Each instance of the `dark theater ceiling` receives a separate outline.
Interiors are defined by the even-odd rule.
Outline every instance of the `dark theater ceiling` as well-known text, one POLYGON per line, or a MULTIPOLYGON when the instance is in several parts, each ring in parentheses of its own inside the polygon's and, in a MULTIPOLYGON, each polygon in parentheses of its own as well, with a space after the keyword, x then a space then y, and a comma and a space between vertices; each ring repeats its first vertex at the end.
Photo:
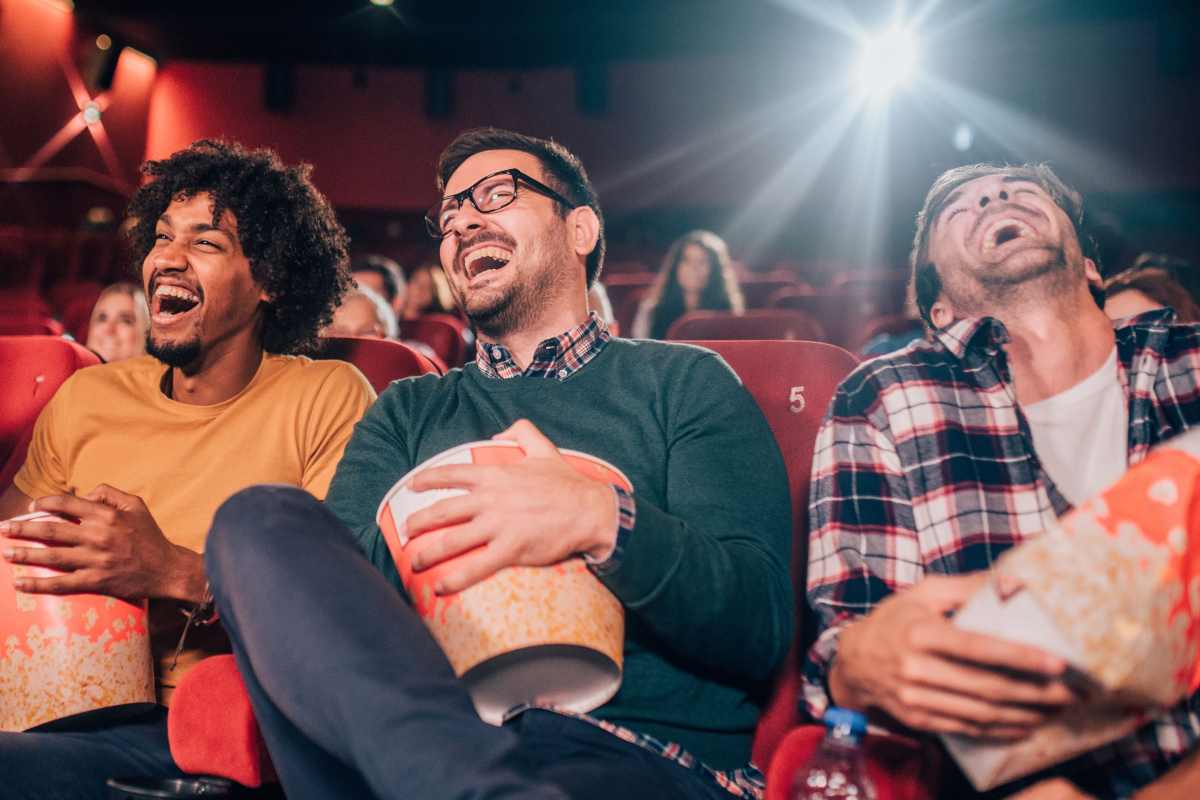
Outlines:
MULTIPOLYGON (((388 8, 363 0, 306 0, 302 2, 265 2, 261 0, 208 0, 201 2, 150 0, 75 0, 76 17, 86 25, 158 57, 224 61, 503 68, 596 63, 633 58, 661 58, 684 54, 772 49, 797 50, 819 44, 829 31, 811 19, 835 8, 871 28, 884 22, 892 15, 896 0, 560 0, 397 0, 388 8)), ((1195 24, 1200 3, 1187 0, 907 0, 908 13, 932 3, 934 14, 977 8, 994 34, 1007 35, 1052 24, 1099 22, 1133 16, 1156 18, 1170 25, 1195 24)))

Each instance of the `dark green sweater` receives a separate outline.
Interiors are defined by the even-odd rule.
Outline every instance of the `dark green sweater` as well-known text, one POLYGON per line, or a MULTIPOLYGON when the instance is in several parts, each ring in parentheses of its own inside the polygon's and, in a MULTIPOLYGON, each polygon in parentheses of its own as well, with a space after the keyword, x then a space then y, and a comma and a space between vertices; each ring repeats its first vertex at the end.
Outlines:
POLYGON ((592 454, 619 467, 633 483, 637 521, 619 566, 601 579, 624 605, 627 613, 623 683, 616 697, 593 714, 659 739, 679 743, 712 768, 733 769, 747 764, 763 685, 788 649, 792 630, 790 561, 790 504, 782 456, 759 409, 728 366, 713 352, 685 345, 614 339, 592 360, 565 381, 542 377, 488 378, 472 364, 442 377, 426 376, 398 381, 383 392, 356 428, 329 490, 327 504, 351 528, 366 555, 399 587, 399 578, 373 516, 386 491, 415 465, 453 446, 493 436, 521 418, 529 418, 555 445, 592 454))

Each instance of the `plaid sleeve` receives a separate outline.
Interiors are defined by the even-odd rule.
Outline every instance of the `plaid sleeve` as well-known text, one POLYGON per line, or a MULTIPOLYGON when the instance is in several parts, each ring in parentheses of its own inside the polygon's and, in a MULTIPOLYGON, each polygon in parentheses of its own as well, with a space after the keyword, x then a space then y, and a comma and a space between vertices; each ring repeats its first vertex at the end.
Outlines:
POLYGON ((909 489, 893 441, 868 412, 855 409, 862 406, 842 384, 816 438, 810 495, 810 528, 807 594, 810 610, 818 616, 818 637, 806 656, 803 673, 802 712, 817 720, 829 703, 827 681, 841 631, 858 616, 866 613, 895 589, 915 583, 923 574, 909 489))
POLYGON ((621 487, 613 485, 617 514, 617 529, 614 547, 607 557, 602 560, 585 554, 583 558, 593 573, 599 576, 611 573, 619 566, 623 558, 626 544, 629 536, 635 527, 636 517, 636 502, 632 494, 621 487))

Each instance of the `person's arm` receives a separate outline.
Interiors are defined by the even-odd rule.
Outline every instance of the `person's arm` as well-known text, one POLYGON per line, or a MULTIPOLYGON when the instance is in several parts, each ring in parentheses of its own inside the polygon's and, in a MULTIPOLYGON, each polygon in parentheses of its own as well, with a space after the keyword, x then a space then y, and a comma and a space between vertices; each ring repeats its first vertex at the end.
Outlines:
POLYGON ((352 365, 336 363, 321 383, 313 398, 311 408, 305 409, 304 446, 301 487, 319 500, 325 499, 338 464, 359 420, 376 399, 376 394, 366 378, 352 365))
POLYGON ((416 465, 408 461, 408 451, 403 432, 406 421, 395 397, 396 389, 391 389, 368 408, 355 428, 338 464, 325 499, 326 506, 348 527, 360 548, 375 567, 381 571, 403 595, 404 589, 398 572, 376 521, 375 514, 382 499, 395 483, 416 465))
POLYGON ((1133 795, 1135 800, 1193 800, 1197 795, 1200 784, 1200 750, 1194 750, 1166 773, 1133 795))
POLYGON ((32 499, 27 496, 14 485, 9 485, 0 496, 0 520, 5 520, 28 513, 32 499))
POLYGON ((629 337, 637 339, 645 339, 649 338, 654 306, 648 298, 638 304, 635 316, 632 322, 629 337))
POLYGON ((1020 738, 1077 697, 1060 679, 1067 667, 1063 660, 1033 648, 958 629, 946 618, 984 584, 984 575, 924 576, 914 507, 896 448, 884 429, 840 389, 816 442, 810 510, 811 523, 808 599, 824 627, 806 660, 804 694, 807 714, 817 719, 829 702, 854 709, 879 709, 912 730, 1011 739, 1020 738))
POLYGON ((666 493, 661 507, 634 493, 634 526, 624 539, 618 561, 592 567, 624 605, 680 656, 740 676, 759 679, 769 676, 789 648, 794 625, 790 561, 792 524, 786 473, 778 446, 758 406, 727 365, 713 354, 690 363, 685 377, 668 400, 668 462, 664 466, 666 493))

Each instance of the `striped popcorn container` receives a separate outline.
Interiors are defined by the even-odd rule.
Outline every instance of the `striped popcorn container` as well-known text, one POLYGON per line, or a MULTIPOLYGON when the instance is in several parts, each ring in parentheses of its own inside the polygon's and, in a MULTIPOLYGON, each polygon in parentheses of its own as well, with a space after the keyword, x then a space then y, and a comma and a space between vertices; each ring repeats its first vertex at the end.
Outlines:
MULTIPOLYGON (((399 480, 385 497, 376 514, 378 522, 413 605, 445 653, 455 673, 463 680, 483 721, 499 725, 508 710, 524 704, 550 705, 572 711, 587 712, 607 702, 620 686, 623 659, 624 611, 618 600, 590 572, 581 558, 573 558, 551 567, 509 567, 459 593, 437 596, 432 588, 454 559, 414 574, 406 552, 405 520, 413 513, 443 499, 465 493, 457 489, 414 492, 410 487, 412 476, 427 468, 452 464, 505 465, 521 461, 526 454, 515 442, 482 441, 460 445, 424 462, 399 480)), ((562 457, 580 473, 633 491, 630 481, 615 467, 591 455, 561 449, 562 457)))
MULTIPOLYGON (((47 568, 11 564, 0 559, 0 731, 22 731, 79 714, 117 706, 156 702, 146 603, 134 604, 101 595, 40 595, 20 593, 13 588, 15 577, 50 577, 61 573, 47 568)), ((0 545, 19 547, 43 547, 38 542, 0 538, 0 545)), ((40 513, 14 518, 18 521, 51 520, 51 515, 40 513)))

